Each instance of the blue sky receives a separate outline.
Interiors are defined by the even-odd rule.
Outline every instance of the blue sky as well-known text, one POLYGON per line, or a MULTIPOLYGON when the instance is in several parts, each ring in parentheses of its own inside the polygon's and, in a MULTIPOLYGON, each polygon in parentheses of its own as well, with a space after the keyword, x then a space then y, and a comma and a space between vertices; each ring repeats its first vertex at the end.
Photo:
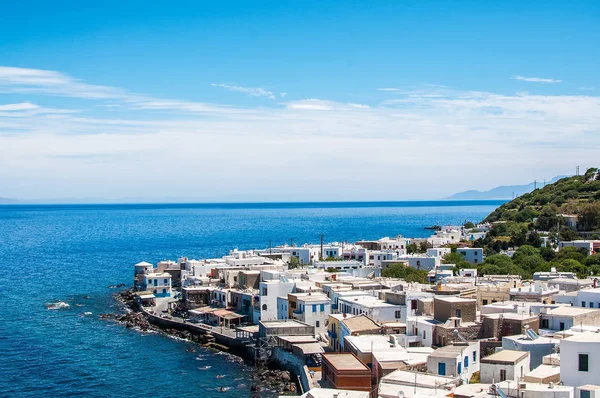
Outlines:
POLYGON ((162 2, 100 2, 88 5, 66 2, 14 2, 3 7, 0 25, 0 197, 225 201, 332 200, 390 200, 440 198, 459 190, 529 182, 595 165, 600 144, 600 4, 596 1, 554 1, 454 2, 442 1, 162 2))

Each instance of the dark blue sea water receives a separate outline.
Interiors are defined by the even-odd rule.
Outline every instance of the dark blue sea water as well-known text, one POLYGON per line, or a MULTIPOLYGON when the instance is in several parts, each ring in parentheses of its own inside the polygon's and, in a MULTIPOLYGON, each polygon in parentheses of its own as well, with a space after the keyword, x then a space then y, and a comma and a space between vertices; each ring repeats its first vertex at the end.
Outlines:
POLYGON ((16 205, 0 206, 0 263, 2 270, 0 289, 0 396, 66 396, 79 395, 103 397, 169 397, 173 396, 240 397, 250 396, 250 369, 229 356, 208 351, 188 352, 189 344, 156 334, 142 334, 99 319, 98 314, 113 311, 115 303, 109 285, 132 282, 133 264, 143 260, 154 263, 165 258, 175 259, 179 256, 198 258, 223 254, 233 248, 246 249, 266 247, 271 239, 275 245, 293 238, 296 243, 317 242, 321 233, 330 241, 369 239, 400 234, 413 237, 429 236, 424 226, 480 220, 502 203, 486 201, 457 202, 320 203, 253 204, 97 205, 16 205), (46 310, 44 303, 62 299, 72 305, 68 310, 46 310), (219 386, 233 387, 228 392, 216 392, 219 386), (93 316, 82 316, 85 311, 93 312, 93 316), (227 378, 217 379, 219 374, 226 374, 227 378), (198 370, 204 366, 212 366, 207 370, 198 370))

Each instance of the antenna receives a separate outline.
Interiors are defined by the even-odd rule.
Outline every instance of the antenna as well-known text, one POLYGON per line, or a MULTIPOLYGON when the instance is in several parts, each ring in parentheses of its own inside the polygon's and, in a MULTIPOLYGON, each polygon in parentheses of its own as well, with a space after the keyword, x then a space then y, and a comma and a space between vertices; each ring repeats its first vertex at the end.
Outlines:
POLYGON ((576 166, 576 176, 579 176, 580 166, 576 166))
POLYGON ((546 183, 546 179, 544 177, 543 181, 544 181, 543 185, 545 188, 546 183))
POLYGON ((537 188, 537 180, 534 180, 534 190, 538 189, 537 188))

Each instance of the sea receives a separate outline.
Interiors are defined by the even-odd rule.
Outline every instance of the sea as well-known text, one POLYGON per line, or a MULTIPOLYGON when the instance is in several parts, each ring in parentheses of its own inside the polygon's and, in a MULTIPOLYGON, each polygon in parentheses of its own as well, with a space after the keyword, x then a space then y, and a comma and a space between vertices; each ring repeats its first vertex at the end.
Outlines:
MULTIPOLYGON (((133 264, 142 261, 155 262, 184 256, 197 259, 225 255, 229 250, 261 248, 292 242, 296 244, 317 243, 322 233, 327 241, 353 241, 388 236, 426 237, 431 233, 425 226, 453 224, 481 220, 503 201, 424 201, 416 202, 209 204, 29 205, 0 205, 0 364, 0 396, 14 397, 43 396, 59 397, 76 396, 99 397, 250 397, 252 368, 235 357, 201 348, 192 353, 191 344, 156 333, 142 333, 99 318, 99 314, 114 312, 117 304, 113 297, 117 290, 109 287, 122 283, 131 286, 133 279, 133 264), (70 305, 67 309, 49 310, 44 304, 63 300, 70 305)), ((276 396, 266 391, 261 396, 276 396)))

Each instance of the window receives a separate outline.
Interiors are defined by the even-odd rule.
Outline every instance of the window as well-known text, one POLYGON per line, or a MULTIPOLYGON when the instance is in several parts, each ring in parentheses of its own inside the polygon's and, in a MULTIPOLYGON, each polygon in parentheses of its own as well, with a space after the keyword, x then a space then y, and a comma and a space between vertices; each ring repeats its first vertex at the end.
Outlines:
POLYGON ((456 309, 455 311, 455 315, 457 318, 461 318, 461 311, 460 309, 456 309))
POLYGON ((500 381, 505 381, 506 379, 506 371, 505 369, 501 369, 500 372, 500 381))
POLYGON ((267 309, 267 305, 265 304, 262 305, 262 310, 266 311, 267 309))
POLYGON ((588 372, 589 370, 589 365, 588 361, 589 357, 588 354, 581 354, 580 352, 579 357, 578 366, 578 370, 581 372, 588 372))
POLYGON ((320 312, 324 312, 325 310, 325 306, 324 304, 320 304, 320 312))
POLYGON ((317 306, 318 305, 314 304, 312 306, 312 310, 313 314, 315 312, 317 312, 317 306))
POLYGON ((473 359, 473 363, 476 363, 477 361, 477 352, 475 351, 474 350, 472 355, 473 359))
POLYGON ((464 367, 467 368, 468 368, 469 364, 469 358, 470 357, 466 356, 464 358, 464 367))
POLYGON ((592 302, 590 302, 589 305, 590 308, 594 308, 594 303, 592 302))
POLYGON ((487 305, 488 304, 488 300, 483 300, 483 305, 487 305))
POLYGON ((164 279, 164 284, 168 284, 168 279, 164 279))
POLYGON ((547 319, 542 319, 542 328, 548 328, 549 326, 549 320, 547 319))
POLYGON ((565 329, 565 325, 564 322, 560 322, 559 326, 559 330, 562 331, 565 329))
POLYGON ((462 363, 460 362, 458 363, 458 367, 457 371, 458 369, 458 374, 461 374, 462 372, 462 363))
POLYGON ((426 332, 424 329, 422 332, 422 338, 425 339, 426 339, 426 332))
POLYGON ((580 398, 591 398, 591 392, 588 390, 580 390, 580 398))
POLYGON ((317 320, 315 326, 317 328, 319 328, 320 324, 319 320, 318 322, 317 320))
POLYGON ((586 302, 584 301, 583 300, 581 306, 585 308, 586 306, 586 302))
POLYGON ((165 294, 167 293, 167 290, 165 289, 161 289, 163 290, 162 293, 165 294))
POLYGON ((401 311, 395 311, 395 317, 396 319, 400 319, 401 317, 401 311))

